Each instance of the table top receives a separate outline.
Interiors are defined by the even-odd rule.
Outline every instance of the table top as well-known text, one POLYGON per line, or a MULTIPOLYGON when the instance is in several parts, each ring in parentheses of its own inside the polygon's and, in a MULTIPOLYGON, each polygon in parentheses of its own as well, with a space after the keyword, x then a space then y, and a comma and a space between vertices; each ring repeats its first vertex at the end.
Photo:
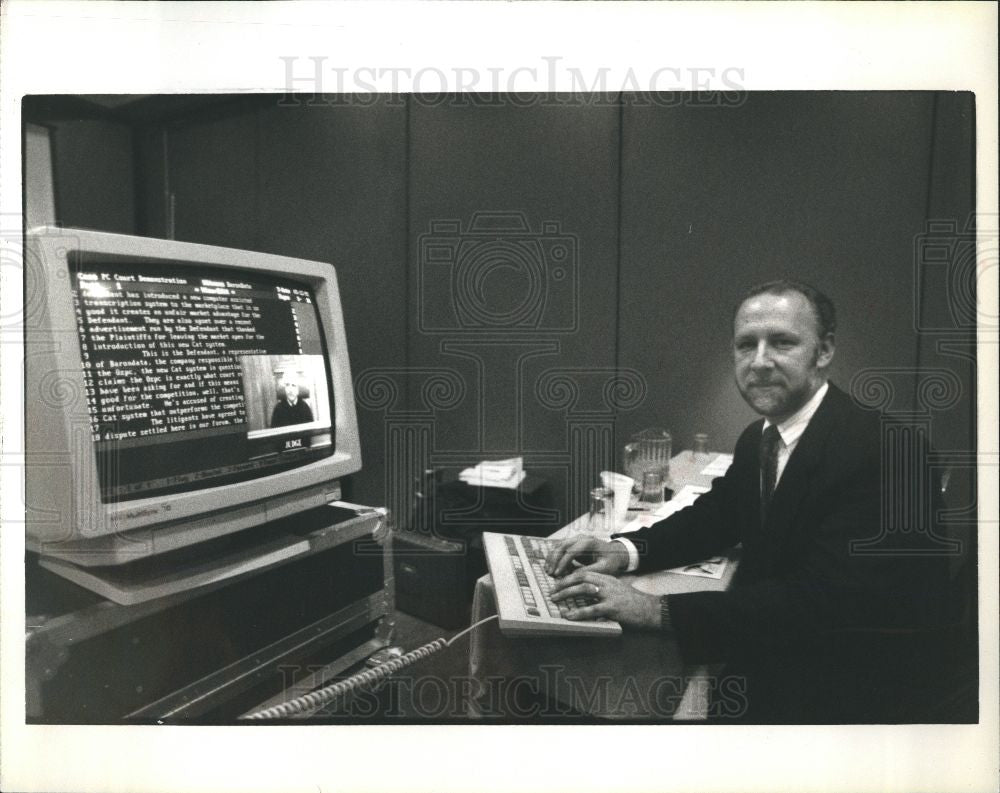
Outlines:
POLYGON ((676 488, 688 485, 709 486, 716 476, 702 473, 706 467, 716 462, 722 457, 731 459, 731 455, 714 452, 699 454, 689 450, 685 450, 671 458, 669 478, 676 488))
MULTIPOLYGON (((721 579, 677 573, 668 570, 636 575, 624 576, 638 589, 653 594, 670 594, 693 591, 720 590, 727 588, 732 578, 738 559, 738 550, 734 550, 725 556, 727 560, 726 568, 721 579)), ((702 472, 709 466, 719 465, 722 459, 732 457, 716 452, 700 454, 685 450, 672 457, 670 463, 670 481, 676 492, 686 486, 709 487, 715 477, 702 472)), ((554 539, 561 539, 589 532, 589 515, 583 514, 549 536, 554 539)), ((631 521, 638 513, 630 512, 626 521, 631 521)), ((620 532, 625 525, 616 527, 620 532)))
MULTIPOLYGON (((723 474, 732 462, 732 455, 718 452, 696 453, 689 450, 685 450, 672 457, 669 464, 669 471, 665 486, 671 489, 675 498, 685 487, 693 487, 701 489, 708 489, 714 480, 723 474)), ((629 506, 629 520, 637 515, 636 508, 645 506, 634 491, 629 506)), ((579 527, 586 516, 581 516, 553 535, 564 536, 565 531, 579 527)))

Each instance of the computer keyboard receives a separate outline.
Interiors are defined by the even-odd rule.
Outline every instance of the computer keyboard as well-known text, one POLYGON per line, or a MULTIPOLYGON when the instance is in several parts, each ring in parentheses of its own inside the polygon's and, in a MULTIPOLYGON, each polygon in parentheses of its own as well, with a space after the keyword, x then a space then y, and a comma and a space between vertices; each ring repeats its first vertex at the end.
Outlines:
POLYGON ((614 621, 600 618, 593 620, 569 620, 564 617, 570 604, 579 607, 595 602, 589 598, 573 598, 556 603, 551 600, 550 593, 555 580, 544 571, 544 560, 549 550, 556 541, 532 537, 484 532, 483 544, 494 587, 500 628, 504 634, 512 636, 534 636, 555 635, 578 636, 613 636, 621 634, 621 625, 614 621))

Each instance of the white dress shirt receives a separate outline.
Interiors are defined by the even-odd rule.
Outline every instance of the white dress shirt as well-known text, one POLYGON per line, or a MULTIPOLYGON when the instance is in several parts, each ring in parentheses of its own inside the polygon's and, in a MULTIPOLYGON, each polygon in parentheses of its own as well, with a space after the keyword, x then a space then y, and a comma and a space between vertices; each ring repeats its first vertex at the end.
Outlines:
MULTIPOLYGON (((777 474, 775 482, 776 488, 791 455, 805 430, 826 394, 828 390, 828 383, 824 382, 821 386, 805 405, 789 418, 777 425, 780 438, 778 449, 777 474)), ((614 541, 622 543, 628 552, 628 565, 625 572, 631 572, 637 569, 639 562, 638 552, 633 542, 624 537, 617 537, 614 541)), ((765 420, 761 433, 773 424, 770 420, 765 420)))

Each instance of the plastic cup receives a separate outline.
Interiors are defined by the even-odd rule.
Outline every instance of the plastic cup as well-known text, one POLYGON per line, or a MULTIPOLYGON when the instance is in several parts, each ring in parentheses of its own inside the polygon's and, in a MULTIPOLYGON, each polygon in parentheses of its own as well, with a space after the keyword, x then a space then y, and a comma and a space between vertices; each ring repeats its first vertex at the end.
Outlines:
POLYGON ((635 482, 632 478, 615 472, 603 471, 600 476, 603 486, 612 490, 614 494, 614 514, 616 527, 620 528, 625 524, 633 487, 635 482))

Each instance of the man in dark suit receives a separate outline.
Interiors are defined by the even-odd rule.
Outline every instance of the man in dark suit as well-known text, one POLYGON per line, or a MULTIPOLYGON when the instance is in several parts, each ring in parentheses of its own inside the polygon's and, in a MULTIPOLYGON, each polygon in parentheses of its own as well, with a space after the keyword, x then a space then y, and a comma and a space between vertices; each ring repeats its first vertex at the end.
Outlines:
POLYGON ((297 378, 288 374, 283 381, 284 397, 277 402, 272 412, 270 426, 274 428, 309 423, 313 421, 313 414, 308 404, 300 398, 300 391, 297 378))
POLYGON ((835 311, 829 299, 808 285, 780 280, 757 287, 740 303, 734 318, 734 374, 740 394, 764 419, 751 424, 738 439, 731 468, 695 504, 650 527, 606 542, 584 537, 566 541, 548 556, 548 569, 558 577, 555 599, 579 595, 598 598, 596 604, 576 610, 575 618, 609 617, 632 627, 672 631, 687 663, 725 662, 726 673, 742 681, 747 705, 743 719, 769 723, 919 720, 920 692, 905 689, 906 667, 917 662, 914 647, 943 616, 946 560, 920 547, 924 536, 914 532, 912 553, 878 555, 859 553, 859 543, 878 537, 883 523, 883 447, 879 416, 859 408, 826 378, 834 353, 835 311), (670 568, 706 559, 742 542, 741 561, 730 589, 658 597, 638 591, 616 576, 623 572, 670 568), (573 571, 574 558, 586 565, 573 571))

